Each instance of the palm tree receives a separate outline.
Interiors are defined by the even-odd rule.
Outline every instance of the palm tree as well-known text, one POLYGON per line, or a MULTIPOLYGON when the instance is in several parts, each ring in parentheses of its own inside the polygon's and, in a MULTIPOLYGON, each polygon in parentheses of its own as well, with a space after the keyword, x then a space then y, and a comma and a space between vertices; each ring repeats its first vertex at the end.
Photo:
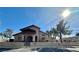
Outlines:
POLYGON ((52 34, 52 32, 47 30, 46 32, 48 35, 49 36, 53 35, 52 34))
POLYGON ((65 20, 61 20, 59 23, 58 25, 57 23, 57 31, 58 31, 61 43, 62 43, 62 35, 70 35, 72 31, 73 30, 69 30, 70 26, 66 26, 67 24, 68 23, 63 21, 65 20))
POLYGON ((53 36, 55 40, 58 35, 58 32, 56 28, 52 28, 51 31, 53 35, 53 36))
POLYGON ((45 32, 49 35, 47 36, 52 36, 53 34, 53 37, 55 40, 58 35, 58 32, 56 28, 52 28, 48 31, 45 32))

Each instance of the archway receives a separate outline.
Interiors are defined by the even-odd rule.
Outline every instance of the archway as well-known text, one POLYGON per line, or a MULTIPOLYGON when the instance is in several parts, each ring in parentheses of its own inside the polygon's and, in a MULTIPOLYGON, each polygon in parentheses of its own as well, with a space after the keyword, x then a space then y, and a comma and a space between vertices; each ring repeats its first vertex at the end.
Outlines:
POLYGON ((28 42, 33 42, 33 37, 32 36, 28 36, 26 40, 28 42))
POLYGON ((32 41, 33 43, 33 37, 32 36, 28 36, 25 41, 25 46, 30 46, 31 44, 32 41))

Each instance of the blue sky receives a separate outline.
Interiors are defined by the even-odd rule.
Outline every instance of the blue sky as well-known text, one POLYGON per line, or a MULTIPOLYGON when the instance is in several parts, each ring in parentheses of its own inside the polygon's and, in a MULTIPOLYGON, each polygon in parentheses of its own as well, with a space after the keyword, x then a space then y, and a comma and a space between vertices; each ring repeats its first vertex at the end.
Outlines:
POLYGON ((61 16, 60 16, 62 12, 66 9, 68 9, 73 13, 67 18, 68 24, 69 26, 70 24, 70 29, 74 30, 73 31, 72 35, 73 34, 76 34, 74 33, 79 32, 79 27, 78 29, 79 25, 79 11, 78 13, 79 9, 79 8, 63 8, 65 7, 62 8, 58 7, 60 8, 55 7, 57 8, 53 7, 48 8, 50 7, 46 8, 48 7, 45 8, 41 7, 43 8, 39 7, 37 8, 31 7, 33 8, 29 7, 31 8, 28 7, 24 8, 23 7, 21 8, 15 7, 17 8, 5 7, 7 8, 3 7, 5 8, 0 7, 0 32, 4 31, 8 28, 14 29, 13 30, 15 33, 20 31, 19 30, 19 29, 25 27, 29 25, 34 24, 40 27, 42 31, 44 31, 45 33, 45 31, 50 29, 51 27, 55 27, 58 22, 61 18, 61 16))

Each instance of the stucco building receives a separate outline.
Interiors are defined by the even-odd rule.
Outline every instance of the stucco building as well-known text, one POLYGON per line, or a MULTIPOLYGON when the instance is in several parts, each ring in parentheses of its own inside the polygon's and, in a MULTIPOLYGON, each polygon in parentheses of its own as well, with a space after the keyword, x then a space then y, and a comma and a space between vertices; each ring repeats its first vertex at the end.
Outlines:
POLYGON ((8 38, 3 35, 2 34, 1 32, 0 35, 0 42, 5 42, 9 41, 9 38, 8 38))
POLYGON ((48 36, 49 35, 44 32, 40 31, 40 28, 39 27, 34 25, 30 25, 30 26, 25 27, 19 30, 22 32, 14 34, 15 41, 18 42, 25 42, 23 41, 30 42, 39 42, 42 41, 40 42, 49 41, 51 38, 48 36))

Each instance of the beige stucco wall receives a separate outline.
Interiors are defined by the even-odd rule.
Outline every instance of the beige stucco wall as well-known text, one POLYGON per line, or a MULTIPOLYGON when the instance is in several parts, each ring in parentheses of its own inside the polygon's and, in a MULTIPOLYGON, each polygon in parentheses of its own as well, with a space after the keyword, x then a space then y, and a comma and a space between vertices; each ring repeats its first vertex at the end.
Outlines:
POLYGON ((22 34, 18 34, 16 35, 15 36, 15 41, 20 41, 18 42, 23 41, 22 38, 22 34))
MULTIPOLYGON (((25 38, 23 39, 27 39, 28 36, 32 36, 33 38, 34 34, 24 34, 25 38)), ((34 42, 34 37, 33 40, 34 42)))
POLYGON ((35 36, 37 36, 37 40, 39 40, 39 33, 40 29, 35 27, 31 27, 30 29, 32 29, 36 31, 36 33, 34 34, 26 34, 28 33, 24 34, 21 34, 15 35, 15 41, 23 41, 24 39, 24 35, 26 40, 28 36, 32 36, 33 37, 33 41, 35 41, 35 36), (19 39, 17 38, 20 37, 19 39))
POLYGON ((15 35, 15 41, 24 41, 25 38, 26 40, 28 36, 32 36, 33 37, 33 41, 35 41, 35 36, 37 36, 37 41, 39 41, 43 39, 41 38, 46 38, 43 40, 48 40, 49 42, 50 38, 47 34, 46 34, 42 32, 40 32, 40 29, 35 27, 31 27, 30 29, 32 29, 36 31, 36 33, 34 34, 30 34, 24 33, 26 34, 21 34, 15 35), (17 38, 20 37, 19 39, 17 38))
POLYGON ((46 34, 42 32, 40 32, 40 40, 42 40, 42 38, 46 38, 43 40, 47 41, 46 40, 50 41, 51 38, 46 34))
POLYGON ((34 34, 34 39, 36 35, 37 37, 38 42, 39 41, 40 35, 40 29, 35 27, 31 27, 30 29, 32 29, 36 31, 36 34, 34 34))

